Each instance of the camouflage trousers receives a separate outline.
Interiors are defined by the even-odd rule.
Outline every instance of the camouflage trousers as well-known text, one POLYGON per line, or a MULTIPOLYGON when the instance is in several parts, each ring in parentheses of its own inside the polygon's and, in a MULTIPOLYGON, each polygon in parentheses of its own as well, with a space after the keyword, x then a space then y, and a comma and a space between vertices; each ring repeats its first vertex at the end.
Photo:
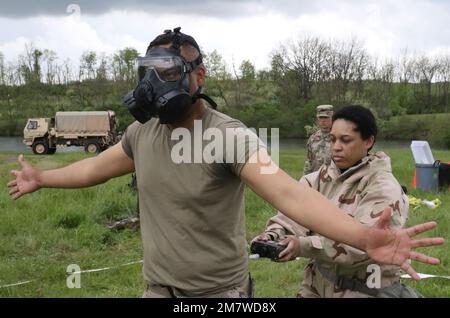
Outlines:
POLYGON ((382 288, 376 290, 376 295, 370 295, 359 291, 347 289, 340 289, 332 282, 321 274, 313 264, 308 264, 305 270, 304 280, 301 289, 297 295, 298 298, 370 298, 374 297, 379 298, 422 298, 423 296, 413 288, 400 283, 400 282, 393 278, 389 280, 386 287, 382 288))
POLYGON ((236 286, 224 291, 220 292, 207 293, 200 296, 195 296, 188 292, 175 288, 168 286, 164 286, 152 284, 147 283, 142 298, 194 298, 198 297, 205 298, 252 298, 254 291, 253 281, 250 274, 244 281, 236 286))

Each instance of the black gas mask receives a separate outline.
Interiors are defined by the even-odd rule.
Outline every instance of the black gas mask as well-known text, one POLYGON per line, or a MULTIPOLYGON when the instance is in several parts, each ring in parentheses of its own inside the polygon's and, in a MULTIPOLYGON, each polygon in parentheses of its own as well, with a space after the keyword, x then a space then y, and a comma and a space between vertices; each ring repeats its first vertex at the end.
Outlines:
POLYGON ((206 99, 215 109, 216 105, 208 96, 201 94, 201 87, 196 91, 192 97, 189 93, 190 87, 189 75, 196 67, 202 63, 202 58, 201 53, 196 60, 189 62, 184 59, 180 53, 180 46, 186 43, 192 45, 200 52, 198 45, 193 38, 180 32, 180 28, 176 28, 173 32, 168 30, 151 42, 145 57, 138 58, 138 66, 139 82, 138 86, 124 97, 124 101, 127 105, 130 112, 140 123, 144 123, 148 121, 153 117, 159 117, 161 124, 173 124, 181 121, 186 117, 194 103, 200 98, 206 99), (158 45, 172 43, 171 48, 163 48, 158 45))

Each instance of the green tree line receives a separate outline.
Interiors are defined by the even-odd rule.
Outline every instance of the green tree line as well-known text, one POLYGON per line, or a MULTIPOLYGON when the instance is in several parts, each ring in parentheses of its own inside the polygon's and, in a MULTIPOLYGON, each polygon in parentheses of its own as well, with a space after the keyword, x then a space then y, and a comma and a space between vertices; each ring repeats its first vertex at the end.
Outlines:
MULTIPOLYGON (((399 116, 411 114, 428 114, 449 113, 450 55, 432 56, 409 54, 406 50, 397 58, 381 60, 370 55, 358 39, 353 38, 346 41, 324 40, 318 37, 306 37, 286 42, 273 50, 270 56, 270 68, 257 70, 251 60, 244 60, 238 65, 228 65, 218 51, 206 52, 204 60, 209 75, 203 90, 218 102, 220 110, 241 120, 250 127, 278 127, 282 137, 306 137, 304 126, 313 124, 315 107, 319 104, 333 104, 337 108, 349 104, 360 104, 370 108, 380 120, 383 133, 390 138, 395 137, 390 129, 391 118, 398 126, 399 116)), ((111 109, 117 112, 121 121, 122 130, 133 120, 122 103, 122 97, 137 84, 136 59, 139 54, 135 48, 125 48, 110 55, 89 51, 83 53, 76 68, 69 59, 61 61, 55 51, 37 48, 32 44, 27 44, 23 53, 14 62, 7 62, 0 51, 0 135, 20 135, 27 117, 53 116, 56 111, 69 110, 102 110, 111 109)), ((408 139, 409 134, 405 132, 397 139, 408 139)))

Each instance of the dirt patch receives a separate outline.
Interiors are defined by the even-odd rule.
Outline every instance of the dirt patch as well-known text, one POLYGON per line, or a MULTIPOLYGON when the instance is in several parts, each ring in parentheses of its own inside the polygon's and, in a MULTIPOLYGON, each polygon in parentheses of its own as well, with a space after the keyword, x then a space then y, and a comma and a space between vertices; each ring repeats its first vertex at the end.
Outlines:
POLYGON ((127 218, 119 221, 108 224, 107 227, 108 228, 112 230, 121 230, 125 229, 138 230, 140 226, 140 221, 139 217, 135 216, 131 216, 127 218))

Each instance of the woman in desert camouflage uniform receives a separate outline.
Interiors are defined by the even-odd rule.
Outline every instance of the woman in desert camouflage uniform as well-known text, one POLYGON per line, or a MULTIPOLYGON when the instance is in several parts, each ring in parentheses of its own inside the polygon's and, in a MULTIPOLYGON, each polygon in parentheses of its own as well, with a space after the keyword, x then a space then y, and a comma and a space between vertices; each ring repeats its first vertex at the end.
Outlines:
MULTIPOLYGON (((330 164, 325 164, 317 171, 301 178, 299 182, 317 190, 353 218, 368 226, 374 226, 385 207, 391 207, 393 214, 390 226, 394 228, 403 227, 407 219, 408 211, 408 199, 401 186, 392 174, 390 159, 384 152, 369 153, 373 146, 377 135, 376 121, 370 110, 360 106, 347 106, 334 114, 331 133, 332 143, 332 160, 330 164)), ((319 235, 297 224, 282 214, 279 213, 268 221, 266 231, 255 239, 262 240, 275 240, 288 247, 280 254, 280 261, 287 261, 300 257, 308 257, 310 261, 305 270, 302 288, 297 296, 302 297, 414 297, 414 290, 399 284, 400 268, 395 266, 376 264, 362 251, 319 235)))

